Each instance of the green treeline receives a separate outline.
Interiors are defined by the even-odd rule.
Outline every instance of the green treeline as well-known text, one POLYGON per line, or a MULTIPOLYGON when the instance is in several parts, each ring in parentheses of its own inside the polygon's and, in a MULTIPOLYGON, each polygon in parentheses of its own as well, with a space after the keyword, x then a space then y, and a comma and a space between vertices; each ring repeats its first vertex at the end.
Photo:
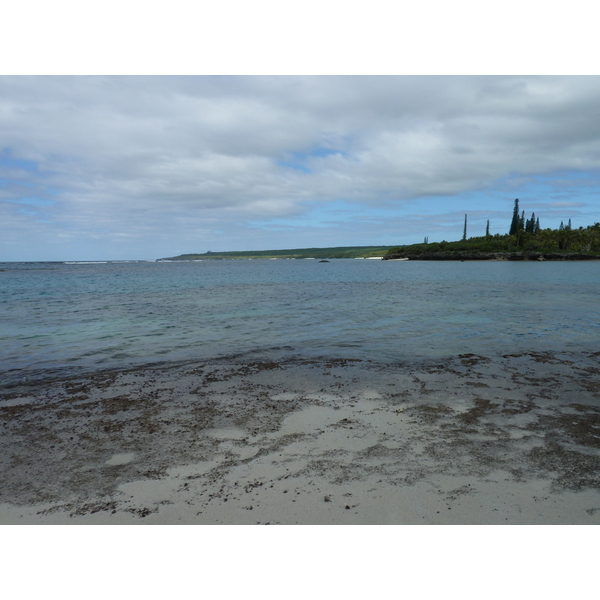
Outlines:
MULTIPOLYGON (((519 202, 516 198, 508 234, 489 235, 489 219, 486 225, 486 232, 484 236, 467 238, 463 233, 463 240, 451 242, 446 241, 400 246, 389 251, 385 256, 416 256, 433 253, 467 252, 472 253, 572 253, 592 255, 600 255, 600 222, 585 228, 572 229, 570 219, 567 225, 561 222, 559 229, 541 229, 539 217, 532 213, 530 218, 525 219, 525 211, 519 212, 519 202)), ((466 215, 465 217, 465 233, 466 231, 466 215)))

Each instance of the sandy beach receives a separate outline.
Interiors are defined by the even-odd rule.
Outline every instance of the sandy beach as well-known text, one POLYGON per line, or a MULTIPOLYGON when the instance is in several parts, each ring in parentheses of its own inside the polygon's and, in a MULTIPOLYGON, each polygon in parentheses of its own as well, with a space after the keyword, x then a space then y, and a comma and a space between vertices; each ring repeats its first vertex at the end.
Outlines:
POLYGON ((465 354, 447 360, 383 365, 375 361, 341 360, 292 360, 280 362, 245 362, 235 359, 108 372, 5 389, 0 396, 0 524, 600 524, 600 353, 528 353, 493 357, 465 354))

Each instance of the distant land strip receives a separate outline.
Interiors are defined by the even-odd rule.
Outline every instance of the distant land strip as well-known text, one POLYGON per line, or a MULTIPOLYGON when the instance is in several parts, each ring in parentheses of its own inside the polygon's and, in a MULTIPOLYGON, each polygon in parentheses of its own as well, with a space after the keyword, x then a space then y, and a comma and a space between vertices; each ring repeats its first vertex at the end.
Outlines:
POLYGON ((322 259, 345 258, 360 258, 383 257, 386 252, 396 246, 351 246, 349 247, 314 248, 256 251, 248 251, 208 252, 200 254, 184 254, 174 257, 158 259, 164 261, 222 260, 227 259, 268 259, 272 258, 285 259, 322 259))
MULTIPOLYGON (((481 236, 466 238, 466 214, 464 236, 462 240, 450 242, 445 241, 429 243, 427 236, 423 243, 397 246, 361 246, 252 251, 208 252, 201 254, 185 254, 170 258, 158 259, 164 261, 189 260, 258 259, 306 259, 381 258, 385 260, 536 260, 579 260, 600 259, 600 222, 590 226, 573 229, 570 221, 565 227, 562 222, 558 229, 539 229, 539 219, 534 220, 534 214, 523 227, 524 213, 519 220, 515 209, 513 233, 481 236)), ((514 207, 518 210, 518 199, 514 207)))

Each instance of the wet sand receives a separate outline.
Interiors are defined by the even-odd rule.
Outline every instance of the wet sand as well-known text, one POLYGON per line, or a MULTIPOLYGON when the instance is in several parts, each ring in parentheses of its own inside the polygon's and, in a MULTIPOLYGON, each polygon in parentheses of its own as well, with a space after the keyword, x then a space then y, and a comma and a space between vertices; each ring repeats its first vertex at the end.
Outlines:
POLYGON ((238 362, 234 360, 108 372, 5 389, 0 396, 0 524, 600 524, 600 353, 531 353, 500 356, 460 355, 448 360, 385 365, 372 361, 326 360, 292 360, 280 362, 238 362))

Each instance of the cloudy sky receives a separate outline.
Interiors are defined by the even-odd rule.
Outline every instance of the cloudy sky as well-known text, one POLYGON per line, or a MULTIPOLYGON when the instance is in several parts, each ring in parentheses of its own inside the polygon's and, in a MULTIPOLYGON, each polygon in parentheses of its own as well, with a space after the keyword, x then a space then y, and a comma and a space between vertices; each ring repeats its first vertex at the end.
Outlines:
POLYGON ((460 239, 468 213, 468 236, 483 235, 489 218, 491 233, 507 233, 515 197, 528 216, 534 211, 542 227, 556 227, 570 218, 574 227, 600 221, 600 76, 590 76, 0 76, 0 261, 38 260, 152 259, 192 252, 410 243, 460 239))

